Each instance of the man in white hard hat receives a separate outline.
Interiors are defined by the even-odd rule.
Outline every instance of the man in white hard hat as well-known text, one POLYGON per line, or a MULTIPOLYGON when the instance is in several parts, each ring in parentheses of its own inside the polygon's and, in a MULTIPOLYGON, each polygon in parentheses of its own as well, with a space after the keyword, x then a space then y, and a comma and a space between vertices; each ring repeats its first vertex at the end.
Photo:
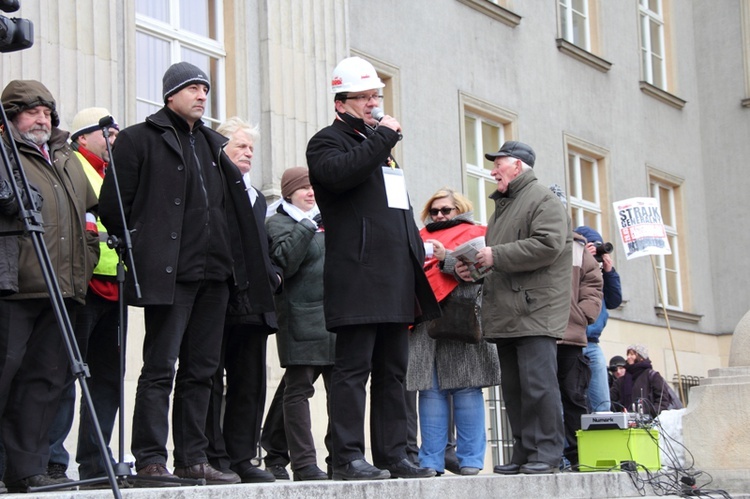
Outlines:
POLYGON ((326 229, 326 249, 324 283, 324 306, 327 329, 338 334, 330 398, 330 419, 333 443, 332 477, 341 480, 362 480, 395 477, 413 478, 435 476, 435 469, 417 467, 407 459, 407 419, 403 383, 407 364, 409 323, 439 317, 439 307, 423 271, 424 249, 406 192, 403 174, 390 153, 400 138, 401 126, 395 118, 386 115, 378 122, 373 116, 373 109, 380 105, 384 85, 370 63, 356 56, 341 60, 333 72, 331 84, 336 114, 334 122, 317 133, 308 143, 307 154, 310 178, 326 229), (365 385, 370 375, 372 396, 370 417, 373 466, 364 460, 365 385))

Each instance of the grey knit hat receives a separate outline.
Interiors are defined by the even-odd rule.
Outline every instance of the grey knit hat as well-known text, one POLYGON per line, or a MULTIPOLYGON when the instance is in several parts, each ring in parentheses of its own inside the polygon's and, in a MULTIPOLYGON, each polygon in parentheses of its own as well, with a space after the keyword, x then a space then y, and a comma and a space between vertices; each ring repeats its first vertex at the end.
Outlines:
POLYGON ((633 344, 633 345, 628 346, 627 351, 632 351, 644 359, 648 359, 648 351, 647 347, 641 344, 633 344))
POLYGON ((210 82, 205 72, 192 64, 183 61, 172 65, 168 68, 163 77, 163 98, 166 105, 168 98, 189 85, 195 83, 199 83, 205 85, 210 91, 210 82))

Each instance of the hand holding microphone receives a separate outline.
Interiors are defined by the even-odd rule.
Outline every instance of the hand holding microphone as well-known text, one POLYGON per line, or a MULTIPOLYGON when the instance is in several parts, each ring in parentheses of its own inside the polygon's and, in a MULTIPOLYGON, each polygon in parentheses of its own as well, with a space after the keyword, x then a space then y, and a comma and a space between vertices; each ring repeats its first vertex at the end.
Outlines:
POLYGON ((379 123, 379 126, 384 126, 390 128, 398 133, 398 141, 402 140, 403 136, 401 132, 401 125, 396 119, 389 115, 385 115, 383 110, 378 107, 374 107, 371 112, 371 116, 379 123))

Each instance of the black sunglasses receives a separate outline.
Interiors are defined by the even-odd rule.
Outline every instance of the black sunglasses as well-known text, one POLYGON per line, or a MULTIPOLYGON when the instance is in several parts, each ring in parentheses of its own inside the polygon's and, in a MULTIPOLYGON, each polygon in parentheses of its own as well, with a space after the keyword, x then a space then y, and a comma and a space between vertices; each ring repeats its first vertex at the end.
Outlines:
POLYGON ((438 213, 442 213, 442 215, 447 216, 454 210, 457 208, 453 207, 444 207, 439 209, 435 208, 431 208, 428 213, 433 217, 438 215, 438 213))

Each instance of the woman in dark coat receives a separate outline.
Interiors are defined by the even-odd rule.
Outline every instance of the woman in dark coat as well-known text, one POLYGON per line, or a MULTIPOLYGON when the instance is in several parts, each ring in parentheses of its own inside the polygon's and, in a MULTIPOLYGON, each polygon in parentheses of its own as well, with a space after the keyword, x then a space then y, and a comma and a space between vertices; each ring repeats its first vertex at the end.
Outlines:
MULTIPOLYGON (((271 257, 284 272, 285 282, 282 292, 275 297, 279 326, 277 341, 280 364, 286 369, 283 380, 286 387, 283 396, 284 423, 294 480, 324 480, 329 477, 317 466, 315 446, 311 431, 311 420, 308 400, 314 395, 314 383, 321 375, 328 392, 335 351, 335 334, 326 331, 323 309, 323 267, 325 251, 323 229, 307 169, 303 167, 294 167, 285 171, 281 179, 282 200, 275 214, 266 221, 267 232, 272 240, 271 257)), ((326 436, 326 447, 330 450, 330 432, 326 436)))
POLYGON ((670 406, 671 398, 666 382, 660 374, 652 368, 652 364, 648 356, 648 350, 644 345, 637 344, 628 346, 627 353, 626 374, 615 380, 610 392, 613 410, 618 411, 625 410, 639 413, 641 404, 645 414, 655 417, 670 406))

